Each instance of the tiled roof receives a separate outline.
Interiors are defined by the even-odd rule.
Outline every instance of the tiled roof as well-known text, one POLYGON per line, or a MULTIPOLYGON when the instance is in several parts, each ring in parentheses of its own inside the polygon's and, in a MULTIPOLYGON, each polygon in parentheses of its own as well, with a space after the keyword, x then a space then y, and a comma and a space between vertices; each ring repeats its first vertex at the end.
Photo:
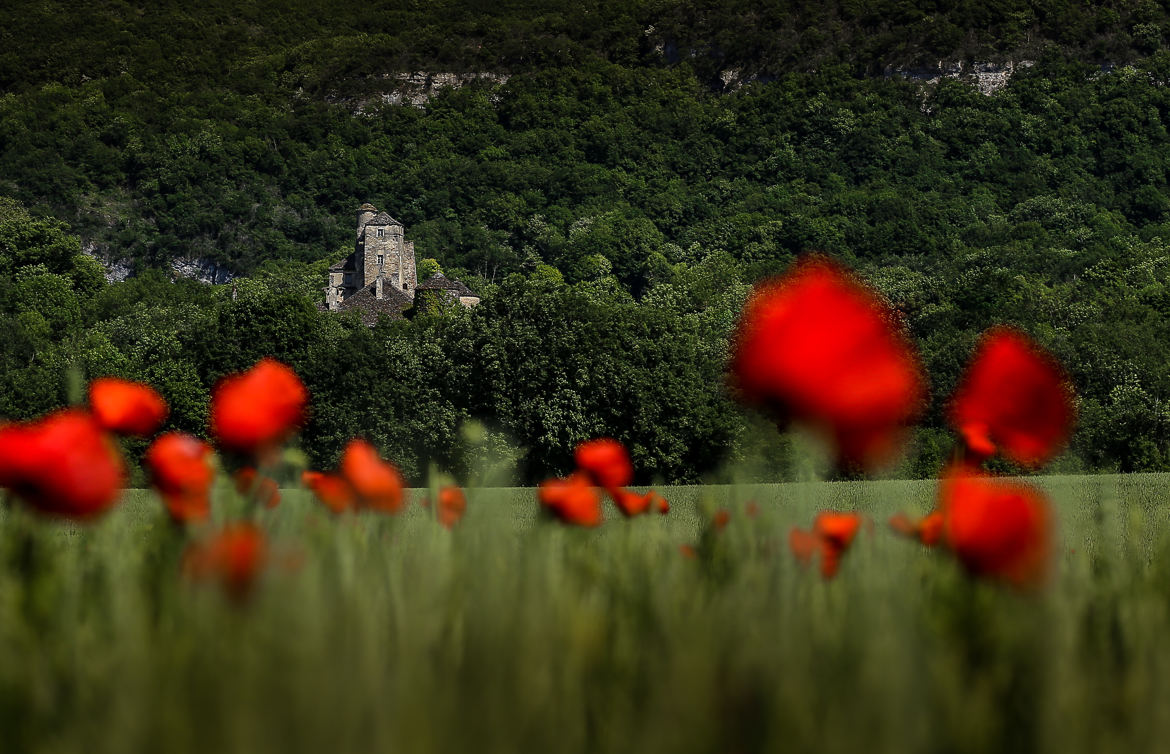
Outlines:
POLYGON ((388 284, 384 285, 383 294, 384 298, 380 300, 375 297, 374 288, 376 284, 372 283, 347 297, 339 306, 339 310, 343 311, 356 310, 360 312, 362 320, 365 324, 372 325, 376 323, 379 316, 387 316, 393 319, 402 319, 404 310, 409 309, 413 302, 409 295, 399 289, 388 284))
POLYGON ((380 211, 365 224, 368 226, 389 226, 394 225, 401 226, 402 224, 389 215, 386 211, 380 211))
POLYGON ((431 290, 435 289, 450 290, 454 289, 453 282, 447 278, 441 273, 435 273, 435 274, 421 282, 417 285, 416 290, 431 290))
POLYGON ((449 279, 441 273, 436 273, 417 285, 417 290, 446 290, 453 291, 459 296, 478 296, 459 280, 455 280, 449 279))
POLYGON ((478 298, 478 294, 475 293, 459 280, 455 279, 451 281, 456 285, 455 289, 460 296, 469 296, 478 298))

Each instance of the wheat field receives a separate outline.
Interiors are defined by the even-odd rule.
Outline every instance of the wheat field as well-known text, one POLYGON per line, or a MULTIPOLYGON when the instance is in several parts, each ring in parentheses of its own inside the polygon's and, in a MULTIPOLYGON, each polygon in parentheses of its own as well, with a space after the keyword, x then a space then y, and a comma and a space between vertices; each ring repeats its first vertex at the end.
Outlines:
MULTIPOLYGON (((540 517, 533 489, 470 489, 467 517, 449 532, 416 503, 397 518, 368 513, 332 516, 300 490, 286 490, 280 507, 251 514, 272 536, 272 563, 246 604, 236 604, 211 585, 187 583, 179 569, 187 535, 172 527, 152 493, 131 490, 113 514, 88 527, 40 519, 9 503, 0 513, 0 750, 7 752, 508 752, 997 751, 1122 752, 1167 750, 1170 739, 1170 475, 1036 477, 1054 501, 1059 525, 1056 574, 1048 589, 1033 595, 969 579, 947 555, 892 536, 883 523, 896 510, 922 514, 933 506, 934 482, 854 482, 664 488, 671 514, 624 520, 611 508, 598 530, 571 529, 540 517), (831 583, 800 567, 787 552, 786 532, 826 508, 864 511, 875 525, 858 539, 831 583), (705 523, 721 507, 732 513, 724 531, 702 535, 705 523), (697 558, 682 557, 683 544, 700 545, 697 558)), ((224 499, 216 514, 238 516, 241 502, 224 499)))

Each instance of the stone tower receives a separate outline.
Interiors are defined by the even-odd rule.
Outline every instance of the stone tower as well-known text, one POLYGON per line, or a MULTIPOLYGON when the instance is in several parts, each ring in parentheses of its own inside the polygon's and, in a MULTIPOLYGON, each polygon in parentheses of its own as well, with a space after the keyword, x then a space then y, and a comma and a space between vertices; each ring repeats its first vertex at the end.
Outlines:
MULTIPOLYGON (((363 285, 375 284, 381 278, 381 287, 392 286, 413 297, 417 283, 413 243, 405 241, 403 225, 383 211, 374 214, 366 219, 364 225, 359 225, 356 254, 356 259, 362 274, 363 285)), ((359 220, 366 217, 367 212, 363 211, 359 216, 359 220)))
MULTIPOLYGON (((355 251, 344 260, 330 267, 328 285, 325 289, 326 308, 335 311, 350 307, 342 305, 349 300, 352 305, 366 306, 363 302, 391 302, 404 308, 409 306, 415 295, 417 281, 413 241, 405 241, 403 225, 384 211, 379 211, 371 204, 365 203, 358 209, 355 246, 355 251)), ((376 306, 380 309, 388 308, 387 304, 376 306)))

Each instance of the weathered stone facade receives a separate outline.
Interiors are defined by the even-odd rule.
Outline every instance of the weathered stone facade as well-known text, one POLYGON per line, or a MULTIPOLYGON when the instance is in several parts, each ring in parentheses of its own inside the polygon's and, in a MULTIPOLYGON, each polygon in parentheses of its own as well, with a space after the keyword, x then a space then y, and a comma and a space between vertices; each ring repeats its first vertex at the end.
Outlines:
POLYGON ((341 262, 330 267, 328 285, 325 290, 326 306, 331 311, 340 310, 345 302, 363 290, 370 289, 376 300, 381 301, 392 295, 388 289, 393 288, 405 295, 392 297, 412 301, 417 283, 413 242, 405 240, 403 225, 384 211, 379 211, 368 202, 359 208, 357 215, 357 231, 354 252, 341 262))
POLYGON ((480 299, 461 282, 449 280, 439 273, 418 285, 414 243, 405 239, 403 225, 388 214, 366 202, 357 211, 357 228, 354 251, 342 261, 330 266, 325 294, 325 308, 330 311, 358 310, 367 324, 374 324, 379 316, 402 317, 410 310, 425 308, 416 304, 416 290, 427 291, 432 298, 436 293, 454 300, 465 306, 474 306, 480 299))

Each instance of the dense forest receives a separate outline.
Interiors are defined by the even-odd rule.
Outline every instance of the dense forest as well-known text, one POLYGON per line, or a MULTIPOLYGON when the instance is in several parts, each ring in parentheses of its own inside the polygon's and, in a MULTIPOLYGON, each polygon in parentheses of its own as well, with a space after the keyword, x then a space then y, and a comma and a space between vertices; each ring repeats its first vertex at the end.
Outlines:
POLYGON ((950 448, 941 409, 980 331, 997 322, 1017 323, 1061 357, 1079 392, 1079 430, 1059 469, 1170 470, 1170 133, 1169 3, 1058 0, 938 3, 927 0, 808 2, 369 3, 339 10, 321 2, 235 4, 13 3, 0 12, 0 330, 0 417, 27 418, 69 401, 79 379, 112 373, 151 382, 171 401, 173 427, 203 432, 208 392, 218 378, 271 354, 293 365, 313 390, 313 416, 302 442, 316 464, 330 465, 350 435, 366 435, 419 480, 431 461, 465 474, 489 453, 520 447, 524 482, 567 469, 575 442, 604 433, 626 441, 645 480, 695 481, 730 467, 763 479, 793 474, 790 447, 764 419, 737 408, 723 385, 727 340, 750 284, 812 249, 828 253, 864 273, 904 315, 932 376, 932 406, 899 475, 932 475, 950 448), (350 250, 356 206, 368 200, 402 220, 419 253, 475 288, 484 300, 477 309, 440 311, 375 326, 317 310, 327 266, 350 250), (956 79, 926 86, 886 72, 942 60, 1033 60, 991 97, 956 79), (436 93, 422 108, 382 101, 396 74, 419 70, 501 74, 436 93), (244 276, 223 287, 172 278, 169 262, 208 258, 244 276), (114 284, 82 249, 134 263, 136 277, 114 284), (488 430, 469 440, 472 417, 488 430))

